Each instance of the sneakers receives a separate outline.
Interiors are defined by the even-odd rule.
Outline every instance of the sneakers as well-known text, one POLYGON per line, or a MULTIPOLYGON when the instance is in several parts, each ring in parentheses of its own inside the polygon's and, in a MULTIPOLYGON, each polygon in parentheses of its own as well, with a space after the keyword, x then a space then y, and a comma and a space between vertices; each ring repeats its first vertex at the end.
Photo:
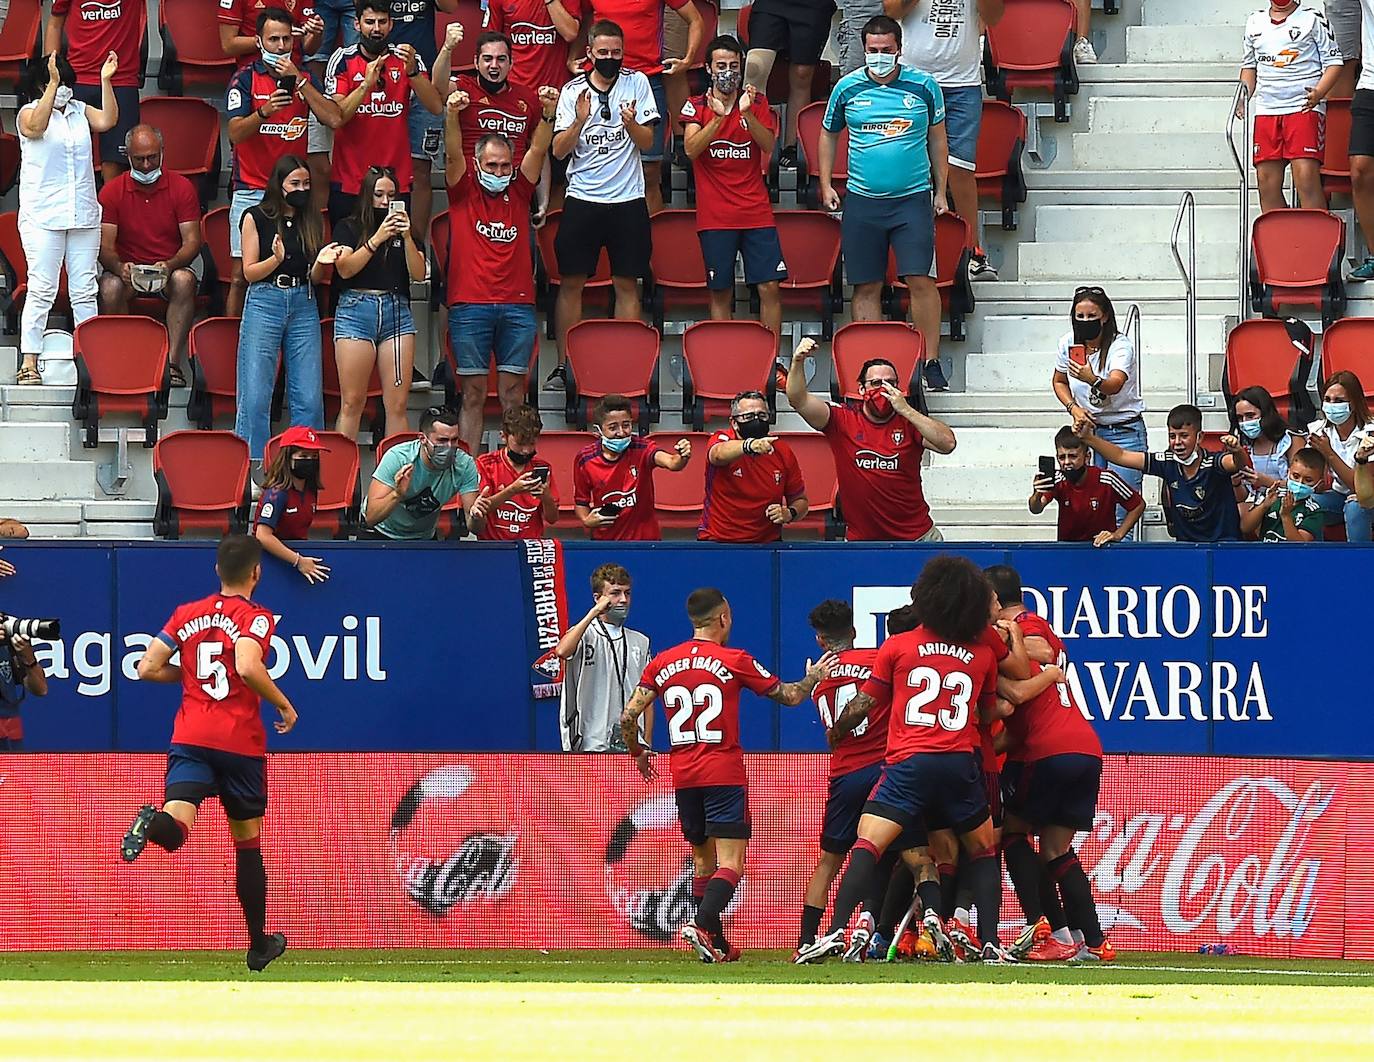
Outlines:
POLYGON ((954 953, 956 961, 978 961, 983 948, 970 925, 955 915, 948 923, 948 935, 951 942, 954 946, 954 953))
POLYGON ((876 961, 889 961, 889 955, 892 949, 893 942, 880 933, 875 932, 872 937, 867 954, 868 959, 876 961))
POLYGON ((987 964, 999 965, 1004 964, 1015 964, 1017 960, 1010 952, 993 942, 988 942, 983 945, 978 955, 977 961, 987 964))
POLYGON ((1114 948, 1105 937, 1103 941, 1098 947, 1090 947, 1085 944, 1079 948, 1078 952, 1070 961, 1078 963, 1115 963, 1117 955, 1114 948))
POLYGON ((147 831, 157 811, 152 805, 144 805, 138 812, 133 822, 124 836, 121 847, 121 856, 124 861, 130 863, 136 860, 146 847, 147 839, 147 831))
POLYGON ((1374 256, 1365 258, 1361 265, 1357 267, 1348 274, 1347 280, 1353 282, 1362 282, 1374 280, 1374 256))
POLYGON ((808 964, 821 961, 830 956, 843 953, 845 949, 845 934, 843 929, 839 929, 819 937, 807 945, 799 947, 792 960, 794 964, 808 964))
POLYGON ((1073 48, 1073 59, 1076 65, 1092 65, 1098 63, 1098 57, 1092 44, 1087 38, 1079 37, 1073 48))
POLYGON ((798 168, 798 150, 796 144, 784 146, 780 151, 778 159, 778 164, 781 169, 794 169, 798 168))
POLYGON ((868 947, 873 935, 874 919, 871 914, 864 912, 858 917, 854 928, 851 932, 848 945, 843 954, 843 962, 858 963, 864 962, 867 956, 868 947))
POLYGON ((942 962, 950 963, 954 962, 954 953, 952 943, 937 913, 928 909, 922 921, 922 935, 929 937, 936 956, 942 962))
POLYGON ((985 251, 980 248, 975 251, 970 260, 968 268, 968 276, 971 281, 997 281, 999 277, 998 271, 989 260, 985 251))
POLYGON ((680 938, 691 946, 696 952, 701 962, 706 963, 719 963, 729 961, 727 954, 718 947, 711 934, 697 926, 694 922, 687 922, 680 931, 680 938))
POLYGON ((266 937, 261 948, 250 948, 246 957, 247 966, 250 971, 261 972, 274 960, 282 955, 287 947, 286 937, 280 933, 274 933, 266 937))
POLYGON ((1024 929, 1009 949, 1019 960, 1027 956, 1035 947, 1051 937, 1052 931, 1047 919, 1042 916, 1039 920, 1024 929))
POLYGON ((924 378, 926 390, 934 392, 945 392, 949 390, 949 385, 939 361, 935 359, 926 362, 924 368, 924 378))
POLYGON ((543 390, 550 391, 566 391, 566 377, 563 365, 560 363, 550 372, 543 385, 543 390))
MULTIPOLYGON (((1080 949, 1077 945, 1064 943, 1051 936, 1034 945, 1029 952, 1016 957, 1032 962, 1061 962, 1073 959, 1077 956, 1080 949)), ((1016 950, 1013 946, 1012 952, 1016 955, 1016 950)))

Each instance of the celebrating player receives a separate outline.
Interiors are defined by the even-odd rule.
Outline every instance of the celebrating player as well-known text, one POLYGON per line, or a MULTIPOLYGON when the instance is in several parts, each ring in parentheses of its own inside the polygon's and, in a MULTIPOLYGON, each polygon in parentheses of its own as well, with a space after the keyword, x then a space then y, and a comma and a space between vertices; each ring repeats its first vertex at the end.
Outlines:
POLYGON ((204 798, 217 794, 226 815, 236 854, 235 889, 251 939, 246 961, 250 970, 260 971, 287 949, 283 933, 266 934, 266 875, 260 847, 261 825, 267 802, 264 768, 266 739, 260 712, 260 698, 269 701, 281 716, 274 729, 283 735, 294 727, 298 713, 269 676, 265 663, 274 629, 273 613, 250 600, 261 577, 261 544, 247 535, 229 535, 218 545, 216 569, 222 585, 219 592, 177 608, 137 665, 139 680, 182 684, 183 692, 169 748, 163 808, 143 805, 122 841, 121 857, 128 863, 137 859, 149 840, 170 853, 184 844, 204 798), (181 665, 171 664, 171 657, 180 651, 181 665))
POLYGON ((658 777, 652 752, 639 744, 639 718, 661 696, 671 745, 670 764, 682 833, 692 849, 694 868, 693 895, 698 904, 696 916, 683 927, 681 934, 705 963, 736 961, 741 953, 725 939, 721 917, 732 898, 744 869, 747 841, 751 833, 744 759, 739 740, 739 691, 744 688, 790 707, 806 699, 837 662, 833 651, 822 656, 799 682, 784 683, 744 650, 727 648, 733 620, 729 603, 717 588, 700 588, 690 594, 686 606, 694 637, 657 655, 648 664, 622 715, 621 728, 627 748, 646 782, 658 777))

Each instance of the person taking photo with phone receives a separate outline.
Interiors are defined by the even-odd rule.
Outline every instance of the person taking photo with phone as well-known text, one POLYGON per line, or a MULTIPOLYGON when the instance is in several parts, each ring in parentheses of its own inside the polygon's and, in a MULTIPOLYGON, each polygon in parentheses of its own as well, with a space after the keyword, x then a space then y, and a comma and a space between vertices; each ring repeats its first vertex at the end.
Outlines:
POLYGON ((523 404, 503 412, 501 428, 502 447, 497 451, 481 454, 476 459, 480 491, 470 514, 470 525, 479 540, 504 541, 546 537, 546 527, 555 524, 558 518, 559 500, 552 478, 552 466, 537 454, 537 442, 543 426, 538 410, 523 404))
POLYGON ((1054 501, 1058 506, 1057 542, 1090 542, 1097 548, 1129 537, 1144 513, 1145 503, 1139 492, 1127 486, 1115 472, 1089 464, 1089 448, 1070 426, 1063 426, 1055 436, 1056 457, 1041 457, 1028 502, 1029 512, 1039 515, 1054 501), (1118 524, 1117 507, 1125 509, 1126 518, 1118 524))

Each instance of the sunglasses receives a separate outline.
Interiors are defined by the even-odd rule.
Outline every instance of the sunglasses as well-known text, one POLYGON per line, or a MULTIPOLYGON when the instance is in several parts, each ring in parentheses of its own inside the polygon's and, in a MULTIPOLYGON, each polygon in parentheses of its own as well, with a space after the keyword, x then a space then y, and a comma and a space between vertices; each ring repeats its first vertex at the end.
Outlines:
POLYGON ((374 165, 369 167, 366 172, 370 175, 380 175, 395 178, 395 172, 394 168, 374 165))
POLYGON ((1085 286, 1077 288, 1074 292, 1073 297, 1075 301, 1085 295, 1093 295, 1105 297, 1106 293, 1102 287, 1096 286, 1085 286))
POLYGON ((608 121, 612 118, 608 95, 599 93, 599 97, 601 102, 600 116, 603 121, 608 121))

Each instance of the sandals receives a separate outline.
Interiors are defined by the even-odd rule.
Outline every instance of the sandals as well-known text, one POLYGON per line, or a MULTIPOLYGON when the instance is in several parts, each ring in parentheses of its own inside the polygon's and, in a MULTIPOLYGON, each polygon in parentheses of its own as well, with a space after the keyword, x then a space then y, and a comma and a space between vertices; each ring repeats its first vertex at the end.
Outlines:
POLYGON ((16 374, 15 381, 16 385, 30 386, 41 385, 43 382, 41 374, 36 367, 25 366, 20 368, 16 374))
POLYGON ((188 382, 180 366, 174 364, 170 366, 170 382, 173 387, 183 388, 188 386, 188 382))

